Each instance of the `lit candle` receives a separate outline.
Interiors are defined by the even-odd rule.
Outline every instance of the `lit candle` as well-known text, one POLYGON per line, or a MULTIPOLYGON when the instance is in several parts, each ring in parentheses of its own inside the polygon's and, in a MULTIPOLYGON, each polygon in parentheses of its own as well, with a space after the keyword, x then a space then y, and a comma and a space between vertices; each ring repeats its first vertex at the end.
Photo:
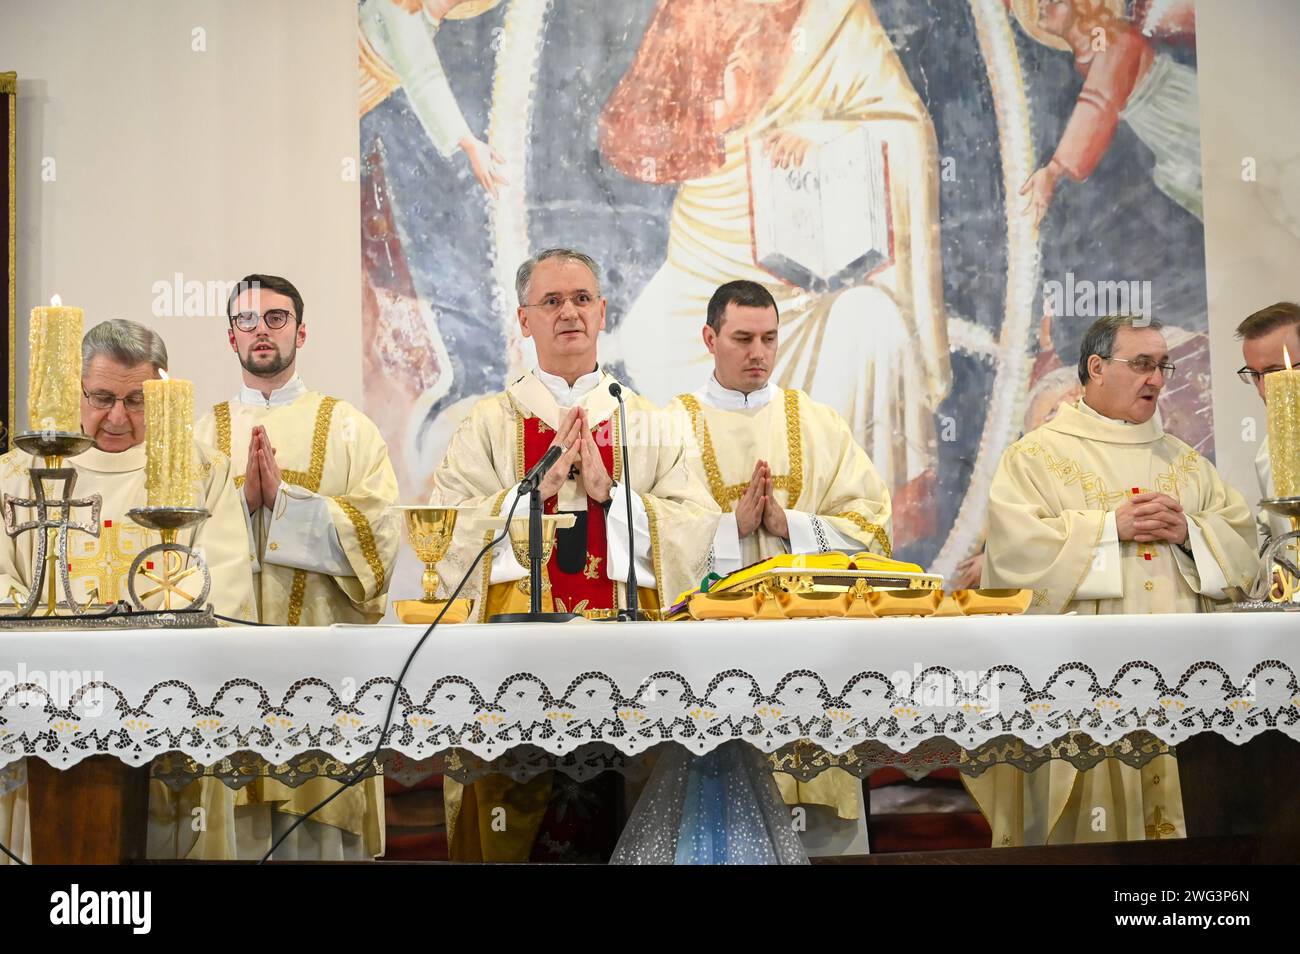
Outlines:
POLYGON ((1284 346, 1286 369, 1271 373, 1264 377, 1267 403, 1269 446, 1274 492, 1280 498, 1300 496, 1300 370, 1293 370, 1289 354, 1284 346))
POLYGON ((146 482, 148 507, 195 507, 193 414, 194 402, 193 384, 189 381, 169 378, 161 371, 162 379, 144 381, 146 437, 146 482))
POLYGON ((82 429, 80 420, 81 348, 83 329, 83 309, 63 306, 59 297, 55 294, 49 307, 32 308, 29 332, 29 397, 28 410, 29 430, 80 433, 82 429))

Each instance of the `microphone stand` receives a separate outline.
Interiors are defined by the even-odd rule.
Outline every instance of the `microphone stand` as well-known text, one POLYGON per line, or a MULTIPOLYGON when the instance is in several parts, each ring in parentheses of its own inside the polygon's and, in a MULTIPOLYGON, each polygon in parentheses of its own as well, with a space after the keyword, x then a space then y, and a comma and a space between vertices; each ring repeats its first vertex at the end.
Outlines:
MULTIPOLYGON (((542 611, 543 532, 543 503, 540 491, 540 483, 544 473, 540 467, 539 472, 525 479, 520 488, 521 494, 526 484, 529 495, 529 536, 528 551, 529 557, 530 607, 528 612, 496 614, 490 617, 488 623, 540 622, 551 623, 565 622, 578 618, 578 614, 554 612, 548 613, 542 611)), ((482 598, 488 598, 485 592, 482 598)))
POLYGON ((542 534, 542 518, 543 506, 539 488, 535 482, 529 490, 529 534, 530 616, 539 618, 542 614, 542 559, 543 555, 542 534))
POLYGON ((628 532, 629 562, 626 586, 626 609, 619 613, 618 620, 623 621, 638 621, 642 619, 638 607, 638 593, 636 577, 635 552, 635 538, 631 497, 630 464, 627 443, 627 426, 625 404, 621 387, 616 381, 609 385, 609 392, 619 401, 620 438, 623 467, 622 477, 624 485, 628 532))

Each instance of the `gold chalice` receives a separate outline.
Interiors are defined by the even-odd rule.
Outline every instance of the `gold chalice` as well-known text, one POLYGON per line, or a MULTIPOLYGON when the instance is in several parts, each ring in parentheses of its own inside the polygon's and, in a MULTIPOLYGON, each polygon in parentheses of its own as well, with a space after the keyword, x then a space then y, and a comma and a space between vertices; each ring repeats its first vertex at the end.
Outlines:
MULTIPOLYGON (((542 515, 542 558, 543 566, 548 565, 555 546, 557 529, 573 527, 577 520, 572 514, 542 515)), ((516 517, 511 521, 508 532, 513 553, 520 566, 529 568, 529 520, 526 515, 516 517)), ((526 577, 519 581, 519 587, 522 592, 530 593, 529 579, 526 577)), ((542 578, 542 587, 544 593, 550 590, 549 579, 544 571, 542 578)))
MULTIPOLYGON (((410 505, 391 508, 403 514, 409 543, 425 567, 421 579, 423 595, 419 600, 400 600, 394 602, 394 609, 402 623, 426 624, 433 622, 448 601, 436 598, 440 580, 436 567, 446 556, 451 546, 459 508, 421 505, 410 505)), ((462 623, 468 618, 472 604, 469 599, 456 599, 442 618, 443 623, 462 623)))
MULTIPOLYGON (((495 538, 504 530, 508 533, 512 553, 527 573, 529 569, 529 515, 516 515, 507 525, 506 516, 500 515, 491 517, 466 515, 462 528, 463 532, 495 538)), ((542 554, 544 562, 549 561, 556 542, 556 529, 574 527, 577 518, 572 513, 542 515, 542 554)), ((507 613, 490 616, 487 622, 557 622, 574 618, 568 613, 507 613)), ((530 581, 526 577, 516 584, 520 591, 532 597, 530 581)), ((550 589, 543 565, 542 572, 542 593, 550 589)))

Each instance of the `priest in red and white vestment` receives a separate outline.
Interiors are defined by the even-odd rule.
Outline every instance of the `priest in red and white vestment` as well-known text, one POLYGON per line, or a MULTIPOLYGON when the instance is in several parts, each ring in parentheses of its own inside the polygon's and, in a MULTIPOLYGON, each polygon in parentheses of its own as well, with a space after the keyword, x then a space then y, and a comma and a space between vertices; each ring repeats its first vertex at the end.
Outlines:
MULTIPOLYGON (((605 301, 600 295, 598 267, 588 256, 570 249, 552 249, 540 253, 520 267, 516 282, 521 332, 535 341, 539 367, 512 382, 505 391, 481 400, 452 437, 446 456, 434 475, 431 505, 467 507, 485 516, 504 516, 525 473, 556 443, 566 451, 542 479, 540 489, 547 513, 574 513, 576 526, 560 531, 545 573, 544 609, 574 612, 622 607, 629 560, 635 559, 640 607, 666 607, 707 573, 708 550, 721 512, 706 489, 694 476, 686 458, 694 444, 686 415, 663 412, 625 387, 631 488, 624 486, 618 403, 608 389, 614 379, 597 365, 597 337, 605 322, 605 301), (633 532, 627 527, 627 493, 631 494, 633 532)), ((448 791, 451 855, 456 860, 518 860, 551 857, 537 838, 551 800, 553 779, 549 773, 520 786, 495 775, 466 787, 460 802, 448 791), (504 806, 509 820, 505 831, 493 831, 493 810, 504 806)), ((527 569, 516 560, 507 542, 492 549, 461 594, 476 598, 474 619, 528 609, 527 569)), ((458 533, 439 570, 445 588, 455 586, 487 539, 480 534, 458 533)))

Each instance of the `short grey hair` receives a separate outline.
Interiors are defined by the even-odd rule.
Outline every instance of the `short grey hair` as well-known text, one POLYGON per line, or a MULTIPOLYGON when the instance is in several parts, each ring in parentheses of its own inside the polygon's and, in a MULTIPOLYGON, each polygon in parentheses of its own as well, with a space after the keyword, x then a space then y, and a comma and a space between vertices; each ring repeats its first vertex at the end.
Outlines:
POLYGON ((1108 359, 1112 357, 1118 331, 1122 328, 1130 328, 1158 330, 1163 327, 1161 322, 1154 318, 1142 318, 1125 315, 1116 315, 1097 319, 1085 332, 1081 346, 1078 367, 1078 375, 1081 383, 1085 385, 1090 382, 1090 373, 1088 367, 1090 357, 1095 354, 1104 359, 1108 359))
POLYGON ((551 248, 538 253, 521 264, 517 270, 515 284, 519 305, 526 305, 532 274, 536 266, 545 260, 554 259, 579 263, 587 267, 593 276, 596 286, 593 290, 598 297, 600 293, 600 270, 595 260, 585 253, 570 248, 551 248))
POLYGON ((148 361, 156 370, 167 371, 168 357, 166 347, 160 335, 141 324, 124 319, 111 319, 97 324, 84 334, 82 345, 82 358, 83 370, 96 355, 105 355, 130 368, 148 361))

